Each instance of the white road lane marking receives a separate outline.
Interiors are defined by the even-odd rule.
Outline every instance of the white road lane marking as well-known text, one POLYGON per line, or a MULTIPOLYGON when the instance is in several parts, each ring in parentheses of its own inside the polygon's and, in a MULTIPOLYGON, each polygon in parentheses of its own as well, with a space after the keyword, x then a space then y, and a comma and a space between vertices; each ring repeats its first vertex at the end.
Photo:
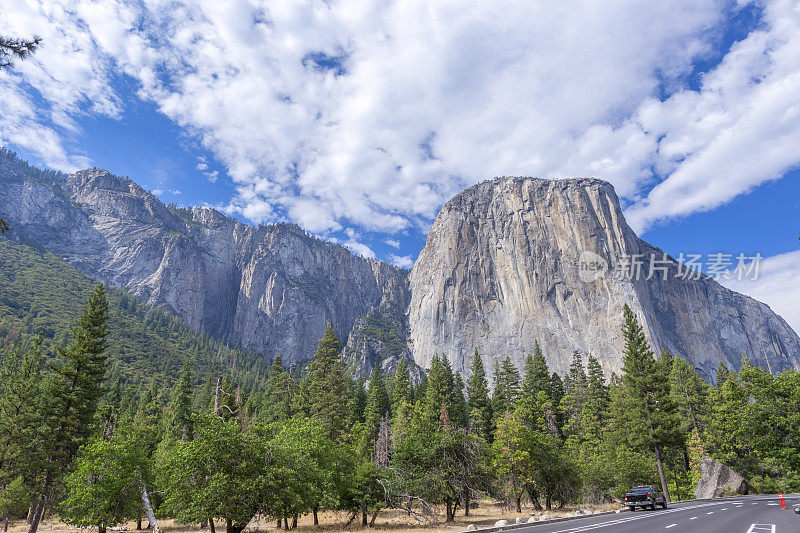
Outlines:
POLYGON ((712 511, 708 512, 707 511, 707 515, 710 515, 715 513, 712 511))
POLYGON ((719 505, 723 502, 715 502, 713 503, 699 503, 694 505, 678 507, 660 511, 656 513, 636 513, 636 516, 632 516, 612 520, 596 524, 579 525, 557 530, 551 533, 577 533, 606 528, 611 528, 608 530, 613 531, 613 526, 622 525, 630 522, 662 516, 666 514, 690 511, 690 510, 706 508, 719 505))
POLYGON ((721 511, 723 511, 727 510, 727 508, 722 508, 721 511))
POLYGON ((665 526, 665 529, 668 529, 676 526, 678 524, 675 523, 665 526))
POLYGON ((695 520, 699 517, 694 516, 696 517, 691 517, 690 520, 695 520))
POLYGON ((773 524, 752 524, 746 533, 776 533, 776 526, 773 524))

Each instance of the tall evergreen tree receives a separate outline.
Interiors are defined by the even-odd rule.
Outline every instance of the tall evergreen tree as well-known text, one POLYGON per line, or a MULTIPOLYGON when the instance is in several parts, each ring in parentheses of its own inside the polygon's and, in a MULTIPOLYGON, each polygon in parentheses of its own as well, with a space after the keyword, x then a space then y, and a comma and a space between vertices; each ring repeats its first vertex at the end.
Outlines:
POLYGON ((599 361, 593 355, 589 355, 587 365, 587 402, 590 406, 593 413, 595 413, 598 420, 602 419, 608 408, 609 400, 608 388, 605 381, 605 376, 599 361))
POLYGON ((8 515, 21 507, 27 508, 29 501, 27 481, 31 479, 29 468, 28 446, 40 421, 40 395, 42 358, 41 339, 37 339, 26 350, 20 344, 0 361, 0 502, 0 518, 7 524, 8 515))
POLYGON ((470 420, 470 426, 476 434, 483 438, 486 442, 491 443, 492 439, 492 405, 489 396, 488 382, 481 358, 476 348, 470 369, 471 375, 467 384, 468 407, 470 420))
POLYGON ((345 369, 340 357, 342 346, 336 337, 332 327, 328 325, 315 353, 313 361, 309 365, 301 386, 304 412, 306 416, 319 420, 328 431, 328 437, 336 441, 343 437, 351 417, 351 382, 345 373, 345 369))
POLYGON ((682 443, 682 436, 679 431, 675 406, 670 398, 668 377, 665 373, 665 368, 657 362, 636 316, 629 307, 625 304, 623 333, 625 344, 623 362, 626 403, 625 415, 632 446, 650 449, 655 453, 656 460, 663 491, 668 501, 670 498, 662 458, 662 451, 665 447, 682 443))
POLYGON ((580 352, 576 350, 573 354, 568 376, 568 381, 569 385, 566 392, 582 403, 585 401, 587 390, 587 377, 580 352))
POLYGON ((706 409, 708 393, 708 386, 693 367, 683 358, 679 356, 674 359, 670 376, 670 394, 681 415, 683 434, 689 434, 693 428, 697 432, 697 439, 705 428, 706 409))
POLYGON ((542 352, 538 341, 535 341, 533 353, 527 355, 524 370, 524 374, 522 386, 522 395, 529 397, 535 397, 539 391, 543 391, 550 397, 552 397, 550 374, 545 357, 542 352))
POLYGON ((450 412, 450 416, 453 423, 462 428, 468 427, 469 423, 468 407, 465 396, 464 397, 465 386, 462 376, 459 372, 454 372, 454 382, 451 399, 452 408, 450 412))
POLYGON ((369 382, 368 397, 365 418, 365 424, 366 428, 362 445, 362 453, 367 454, 371 451, 378 436, 381 420, 390 413, 390 401, 380 369, 376 366, 373 370, 369 382))
POLYGON ((295 379, 286 369, 283 364, 282 357, 279 355, 274 358, 269 371, 266 388, 260 413, 260 419, 266 422, 284 421, 294 417, 297 407, 298 386, 295 379))
POLYGON ((718 364, 716 375, 716 386, 720 389, 724 384, 724 383, 731 373, 731 371, 725 363, 726 362, 722 361, 718 364))
POLYGON ((401 402, 405 401, 409 403, 413 401, 412 395, 413 391, 412 385, 408 368, 405 361, 401 360, 398 364, 395 373, 394 383, 392 389, 392 404, 395 409, 401 402))
POLYGON ((104 392, 103 384, 107 367, 107 358, 105 353, 108 317, 108 305, 104 286, 100 284, 88 299, 82 315, 72 330, 72 339, 66 347, 59 350, 59 360, 53 364, 51 376, 45 385, 46 406, 42 424, 33 444, 38 451, 38 460, 32 461, 32 465, 40 474, 35 487, 36 503, 29 533, 36 533, 44 510, 55 503, 59 482, 79 449, 88 439, 93 429, 93 420, 99 402, 104 392))
POLYGON ((181 375, 174 388, 172 394, 168 408, 168 432, 169 436, 175 439, 187 441, 191 439, 193 434, 192 409, 192 375, 188 360, 184 364, 181 375))
POLYGON ((424 403, 424 412, 427 422, 434 425, 438 423, 443 409, 444 408, 448 413, 453 410, 453 406, 455 379, 449 362, 445 359, 439 358, 438 355, 434 355, 428 375, 428 381, 424 403))
POLYGON ((513 364, 508 355, 501 363, 496 362, 494 372, 494 392, 492 400, 493 415, 496 421, 507 412, 513 411, 520 396, 520 376, 519 372, 513 364))

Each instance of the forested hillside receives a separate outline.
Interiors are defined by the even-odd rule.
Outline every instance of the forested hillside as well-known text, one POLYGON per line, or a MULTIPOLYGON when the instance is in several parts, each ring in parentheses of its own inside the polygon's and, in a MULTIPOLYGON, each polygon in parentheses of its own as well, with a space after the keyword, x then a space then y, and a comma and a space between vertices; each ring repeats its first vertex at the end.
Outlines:
MULTIPOLYGON (((146 387, 153 378, 168 384, 176 380, 185 361, 189 362, 199 383, 215 378, 221 370, 232 374, 250 389, 263 379, 268 363, 264 356, 226 345, 186 326, 180 319, 146 305, 120 289, 107 288, 109 307, 109 332, 106 352, 109 358, 109 382, 119 378, 125 388, 146 387)), ((97 283, 52 253, 0 237, 0 337, 4 353, 41 335, 44 352, 51 356, 57 346, 65 346, 69 339, 70 329, 97 283)))
MULTIPOLYGON (((111 305, 101 284, 91 291, 69 334, 61 334, 62 318, 48 322, 60 348, 44 357, 42 348, 29 340, 6 349, 0 368, 0 518, 30 519, 33 533, 42 517, 51 513, 76 526, 96 526, 101 533, 113 525, 146 517, 153 526, 167 516, 187 525, 224 521, 227 533, 240 533, 253 517, 269 518, 286 529, 294 528, 301 516, 327 510, 345 511, 346 528, 355 520, 369 528, 382 508, 402 509, 421 520, 436 520, 438 512, 449 523, 475 499, 493 498, 519 510, 525 501, 537 509, 580 503, 613 501, 637 483, 660 485, 671 499, 690 499, 706 454, 741 472, 758 492, 800 491, 800 373, 791 369, 774 376, 743 359, 739 373, 720 367, 716 386, 707 385, 687 361, 664 351, 656 358, 633 311, 624 307, 623 374, 606 376, 596 358, 575 353, 568 373, 562 377, 550 369, 537 342, 521 373, 507 357, 487 371, 477 350, 467 382, 446 360, 435 356, 426 379, 414 386, 404 362, 386 376, 376 367, 367 383, 352 380, 341 357, 343 347, 329 325, 312 360, 299 372, 289 372, 277 356, 262 387, 247 387, 247 371, 233 363, 234 352, 218 367, 207 361, 217 347, 201 338, 182 337, 183 327, 112 292, 111 305), (114 376, 141 379, 162 369, 134 396, 114 376), (115 345, 129 323, 134 341, 115 345), (168 363, 161 365, 148 349, 159 350, 168 363), (183 359, 179 380, 167 379, 183 359)), ((4 305, 21 319, 20 331, 33 333, 39 316, 58 316, 56 295, 80 309, 81 283, 93 284, 80 276, 71 280, 79 290, 61 290, 55 276, 48 288, 27 287, 34 296, 24 304, 4 305), (47 310, 20 314, 27 307, 47 310)), ((2 249, 22 267, 5 277, 3 286, 20 290, 59 263, 56 258, 7 242, 2 249)))

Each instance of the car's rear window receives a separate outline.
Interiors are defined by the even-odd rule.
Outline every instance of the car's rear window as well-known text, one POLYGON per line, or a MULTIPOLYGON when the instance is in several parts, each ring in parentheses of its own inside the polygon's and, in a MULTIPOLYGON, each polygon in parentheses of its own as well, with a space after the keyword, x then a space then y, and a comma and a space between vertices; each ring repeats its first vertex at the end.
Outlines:
POLYGON ((633 493, 643 493, 652 492, 653 489, 650 487, 634 487, 632 490, 633 493))

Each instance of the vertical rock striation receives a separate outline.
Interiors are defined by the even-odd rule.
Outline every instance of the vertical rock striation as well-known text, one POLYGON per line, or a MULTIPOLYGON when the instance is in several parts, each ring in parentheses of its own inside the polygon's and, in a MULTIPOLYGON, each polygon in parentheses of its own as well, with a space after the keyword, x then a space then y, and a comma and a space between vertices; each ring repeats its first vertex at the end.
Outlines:
POLYGON ((573 350, 597 356, 606 371, 621 371, 623 305, 628 304, 641 318, 647 335, 657 351, 665 348, 688 359, 710 380, 720 360, 738 368, 742 355, 775 372, 785 368, 800 368, 800 341, 794 331, 764 304, 726 289, 707 276, 684 279, 679 263, 658 249, 640 240, 626 223, 612 185, 597 179, 550 180, 529 178, 499 178, 473 186, 457 195, 442 208, 431 228, 426 243, 410 274, 411 294, 409 317, 412 351, 418 364, 426 368, 434 354, 446 355, 455 369, 467 374, 471 354, 476 347, 488 364, 507 355, 520 367, 538 339, 551 367, 563 374, 567 370, 573 350), (616 274, 613 267, 624 265, 627 257, 637 257, 645 266, 641 276, 616 274), (579 271, 582 257, 585 268, 587 256, 610 269, 597 275, 579 271), (660 270, 647 280, 651 256, 660 270))
MULTIPOLYGON (((183 318, 192 328, 271 356, 280 354, 292 365, 311 357, 328 322, 344 343, 357 320, 380 308, 394 293, 406 298, 407 286, 405 273, 383 262, 356 256, 344 247, 318 240, 295 225, 281 224, 252 227, 233 220, 210 208, 169 208, 133 182, 99 169, 84 170, 68 176, 58 175, 47 181, 30 177, 11 162, 0 162, 0 207, 17 238, 33 242, 67 258, 87 274, 132 293, 149 304, 163 308, 183 318)), ((367 358, 353 352, 352 358, 376 365, 375 354, 367 358)), ((368 373, 371 368, 355 370, 368 373)))

